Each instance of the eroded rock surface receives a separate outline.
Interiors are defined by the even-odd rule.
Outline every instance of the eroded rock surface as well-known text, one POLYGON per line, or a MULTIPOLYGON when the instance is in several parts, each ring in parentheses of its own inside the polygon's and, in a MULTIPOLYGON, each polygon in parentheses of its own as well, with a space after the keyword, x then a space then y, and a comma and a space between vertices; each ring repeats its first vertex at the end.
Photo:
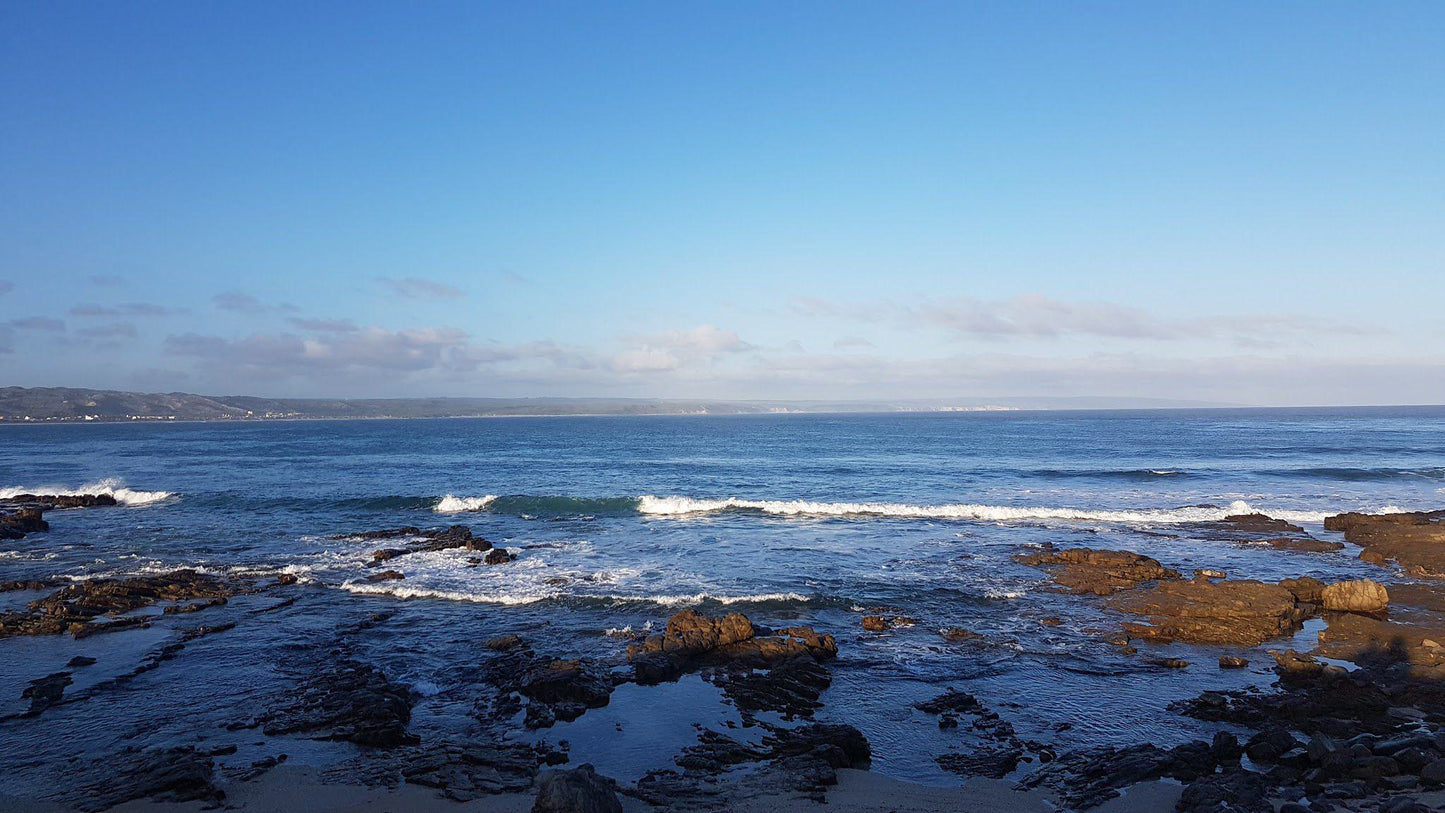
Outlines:
POLYGON ((0 614, 0 638, 22 635, 50 635, 68 632, 78 638, 99 632, 143 626, 148 622, 143 618, 126 618, 108 622, 93 621, 103 615, 121 615, 164 601, 178 601, 196 599, 221 599, 234 594, 235 587, 214 577, 191 570, 180 570, 161 575, 129 577, 117 579, 101 578, 75 582, 29 604, 26 611, 0 614))
POLYGON ((1015 560, 1026 565, 1050 569, 1055 582, 1069 592, 1084 594, 1109 595, 1148 581, 1179 579, 1178 571, 1163 567, 1156 559, 1128 551, 1087 549, 1081 548, 1058 550, 1047 548, 1038 552, 1016 556, 1015 560))
POLYGON ((1362 547, 1361 559, 1380 565, 1393 561, 1411 575, 1426 578, 1445 578, 1445 511, 1381 514, 1348 513, 1327 517, 1324 522, 1325 529, 1343 532, 1347 541, 1362 547))
POLYGON ((1148 590, 1134 591, 1111 598, 1109 607, 1123 612, 1147 617, 1148 623, 1124 622, 1124 629, 1132 637, 1162 641, 1177 640, 1207 644, 1257 645, 1270 638, 1291 633, 1298 629, 1309 610, 1299 607, 1293 592, 1283 586, 1250 580, 1222 581, 1194 580, 1186 582, 1163 582, 1148 590))

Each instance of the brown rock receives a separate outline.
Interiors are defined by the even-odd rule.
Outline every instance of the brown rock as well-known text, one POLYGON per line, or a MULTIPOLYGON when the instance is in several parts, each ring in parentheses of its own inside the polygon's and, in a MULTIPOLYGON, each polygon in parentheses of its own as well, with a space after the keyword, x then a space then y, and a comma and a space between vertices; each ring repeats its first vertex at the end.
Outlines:
POLYGON ((1389 595, 1384 586, 1371 579, 1346 581, 1328 585, 1322 591, 1322 605, 1326 610, 1372 614, 1382 614, 1388 609, 1389 595))
POLYGON ((1323 600, 1324 583, 1317 579, 1310 577, 1297 578, 1281 580, 1280 586, 1290 591, 1298 603, 1320 604, 1323 600))
POLYGON ((1283 520, 1275 519, 1259 513, 1226 516, 1221 523, 1230 527, 1234 530, 1252 533, 1303 533, 1303 528, 1283 520))
POLYGON ((1048 550, 1014 557, 1016 561, 1029 566, 1052 568, 1054 581, 1067 591, 1079 594, 1108 595, 1147 581, 1175 579, 1179 578, 1179 572, 1164 567, 1156 560, 1133 552, 1077 548, 1062 550, 1048 550))
POLYGON ((663 651, 684 655, 696 655, 750 639, 754 636, 753 626, 745 616, 739 613, 733 613, 720 618, 709 617, 690 609, 676 614, 668 621, 662 643, 663 651))
POLYGON ((1251 580, 1212 582, 1207 581, 1163 582, 1148 590, 1135 591, 1113 598, 1108 606, 1123 612, 1148 617, 1149 624, 1125 622, 1125 631, 1133 637, 1156 640, 1180 640, 1194 643, 1256 645, 1269 638, 1290 633, 1298 628, 1301 617, 1293 594, 1287 588, 1251 580))
POLYGON ((1428 578, 1445 578, 1445 511, 1369 514, 1349 513, 1328 517, 1325 521, 1325 529, 1343 532, 1347 541, 1365 548, 1361 560, 1383 565, 1391 559, 1412 575, 1428 578))
POLYGON ((1264 540, 1264 543, 1278 549, 1305 552, 1331 552, 1341 550, 1345 547, 1343 543, 1334 541, 1322 540, 1309 536, 1300 536, 1298 537, 1277 537, 1264 540))
POLYGON ((940 630, 940 634, 945 641, 952 643, 959 643, 967 641, 983 639, 983 635, 968 629, 959 627, 947 627, 940 630))
POLYGON ((1249 661, 1243 657, 1233 656, 1221 656, 1219 659, 1219 667, 1222 669, 1235 669, 1244 668, 1249 665, 1249 661))
POLYGON ((394 570, 388 570, 366 576, 365 581, 375 583, 384 581, 405 579, 404 573, 394 570))
POLYGON ((917 623, 915 619, 905 616, 864 615, 861 623, 865 630, 878 632, 897 627, 913 626, 917 623))

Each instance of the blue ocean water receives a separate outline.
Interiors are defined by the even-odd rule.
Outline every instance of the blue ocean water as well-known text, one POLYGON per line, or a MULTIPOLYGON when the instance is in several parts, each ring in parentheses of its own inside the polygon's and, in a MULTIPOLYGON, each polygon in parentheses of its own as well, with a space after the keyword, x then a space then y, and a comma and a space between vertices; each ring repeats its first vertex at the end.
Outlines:
MULTIPOLYGON (((1099 602, 1050 592, 1043 574, 1010 558, 1041 543, 1131 549, 1183 570, 1206 566, 1260 579, 1381 575, 1349 549, 1331 554, 1283 551, 1219 539, 1207 524, 1228 514, 1259 511, 1296 522, 1321 536, 1324 515, 1350 510, 1431 509, 1445 504, 1445 408, 461 419, 454 420, 0 426, 0 493, 111 490, 126 506, 50 513, 52 533, 0 544, 0 580, 125 574, 193 567, 228 575, 297 574, 306 598, 259 630, 232 636, 226 656, 204 666, 215 692, 180 687, 113 710, 116 724, 95 726, 95 712, 56 711, 55 753, 82 741, 98 751, 120 740, 133 713, 165 718, 164 698, 189 697, 191 715, 160 724, 148 737, 183 739, 275 691, 278 676, 233 665, 265 662, 280 639, 323 634, 328 624, 381 608, 398 612, 373 638, 377 663, 424 690, 416 725, 444 730, 457 722, 450 699, 470 691, 457 665, 476 662, 479 639, 519 630, 550 652, 617 659, 621 646, 608 630, 656 628, 681 607, 740 610, 765 623, 808 623, 838 636, 841 652, 822 715, 853 721, 874 741, 877 769, 920 781, 949 782, 932 757, 960 745, 908 705, 947 686, 965 687, 1000 710, 1024 736, 1070 745, 1189 739, 1208 728, 1166 710, 1173 699, 1271 679, 1264 668, 1229 674, 1206 665, 1221 652, 1178 646, 1158 649, 1197 662, 1195 669, 1159 671, 1116 653, 1097 634, 1116 622, 1099 602), (371 543, 334 536, 371 529, 461 523, 519 555, 510 564, 477 567, 462 550, 417 554, 398 561, 404 581, 365 583, 371 543), (860 630, 859 614, 882 607, 917 618, 917 626, 877 636, 860 630), (987 644, 949 647, 936 632, 947 625, 983 632, 987 644)), ((690 732, 620 738, 610 726, 633 711, 623 699, 543 735, 571 739, 579 758, 624 777, 667 766, 690 732), (599 729, 597 754, 586 753, 591 729, 599 729)), ((19 706, 17 685, 53 670, 60 653, 47 643, 0 640, 0 702, 19 706)), ((726 711, 698 708, 700 722, 726 711)))

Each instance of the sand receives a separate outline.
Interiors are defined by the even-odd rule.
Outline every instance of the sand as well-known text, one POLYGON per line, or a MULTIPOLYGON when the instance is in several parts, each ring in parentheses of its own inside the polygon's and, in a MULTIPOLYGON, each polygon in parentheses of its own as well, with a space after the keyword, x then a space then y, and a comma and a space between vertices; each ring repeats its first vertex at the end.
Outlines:
MULTIPOLYGON (((430 788, 406 785, 395 789, 321 782, 313 768, 282 765, 255 781, 226 785, 226 807, 259 813, 483 813, 528 813, 534 800, 531 794, 504 794, 463 803, 445 799, 430 788)), ((787 796, 754 798, 731 806, 735 813, 940 813, 1049 813, 1057 809, 1044 791, 1015 791, 1010 783, 976 778, 956 787, 931 787, 908 783, 868 771, 840 770, 838 785, 827 792, 827 805, 787 796)), ((1126 790, 1123 796, 1095 809, 1099 813, 1142 813, 1173 809, 1180 785, 1168 781, 1145 783, 1126 790)), ((110 809, 115 813, 195 813, 204 809, 203 802, 169 803, 136 800, 110 809)), ((67 805, 0 797, 0 809, 14 813, 74 813, 67 805)), ((623 808, 628 813, 641 813, 654 809, 644 803, 623 797, 623 808)))

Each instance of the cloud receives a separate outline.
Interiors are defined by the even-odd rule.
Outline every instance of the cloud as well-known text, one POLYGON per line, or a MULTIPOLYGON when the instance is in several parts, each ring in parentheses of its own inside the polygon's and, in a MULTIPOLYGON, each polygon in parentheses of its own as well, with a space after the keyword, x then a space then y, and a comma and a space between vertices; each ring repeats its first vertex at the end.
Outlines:
POLYGON ((736 332, 705 324, 686 331, 673 330, 651 335, 625 335, 622 340, 631 347, 613 358, 612 367, 620 373, 645 373, 675 370, 685 367, 710 366, 718 357, 753 350, 754 346, 744 342, 736 332))
POLYGON ((1316 318, 1274 313, 1194 318, 1163 318, 1138 308, 1102 301, 1064 301, 1031 292, 1000 301, 969 298, 937 298, 910 305, 884 300, 865 303, 838 302, 817 297, 797 297, 789 301, 788 309, 799 316, 861 323, 889 322, 901 330, 936 329, 960 338, 976 338, 992 340, 1023 339, 1055 339, 1073 336, 1127 340, 1174 341, 1193 339, 1224 339, 1246 348, 1262 348, 1278 345, 1275 337, 1327 332, 1338 335, 1379 335, 1386 331, 1329 323, 1316 318))
POLYGON ((441 300, 462 298, 467 294, 461 289, 446 283, 416 277, 400 278, 379 278, 379 282, 395 295, 408 299, 441 300))
POLYGON ((14 290, 15 284, 11 281, 0 279, 0 295, 7 294, 14 290))
POLYGON ((122 287, 126 282, 124 278, 116 275, 91 275, 89 279, 90 284, 99 287, 122 287))
POLYGON ((23 330, 58 332, 63 332, 66 328, 64 321, 58 319, 46 317, 27 317, 10 320, 7 324, 11 327, 23 330))
POLYGON ((255 314, 266 312, 269 308, 255 297, 240 291, 230 291, 217 294, 212 299, 213 304, 219 309, 233 312, 255 314))
POLYGON ((105 325, 80 329, 76 331, 76 335, 89 339, 105 340, 128 339, 134 339, 138 337, 138 332, 134 324, 127 322, 118 322, 105 325))
POLYGON ((287 321, 299 329, 312 332, 331 333, 348 333, 357 331, 359 327, 350 319, 330 319, 295 317, 291 317, 287 321))
POLYGON ((328 373, 363 370, 411 372, 449 366, 451 354, 466 345, 467 333, 453 328, 419 328, 392 332, 378 327, 367 327, 352 331, 305 338, 290 334, 255 334, 235 340, 192 333, 170 336, 165 341, 163 350, 172 355, 193 357, 222 368, 268 378, 282 378, 319 372, 328 373))
POLYGON ((183 308, 172 308, 152 303, 132 302, 112 306, 93 304, 81 304, 70 309, 70 315, 80 317, 160 317, 186 314, 190 310, 183 308))
POLYGON ((846 349, 875 348, 875 345, 867 339, 857 336, 847 336, 838 339, 833 342, 833 348, 841 350, 846 349))

